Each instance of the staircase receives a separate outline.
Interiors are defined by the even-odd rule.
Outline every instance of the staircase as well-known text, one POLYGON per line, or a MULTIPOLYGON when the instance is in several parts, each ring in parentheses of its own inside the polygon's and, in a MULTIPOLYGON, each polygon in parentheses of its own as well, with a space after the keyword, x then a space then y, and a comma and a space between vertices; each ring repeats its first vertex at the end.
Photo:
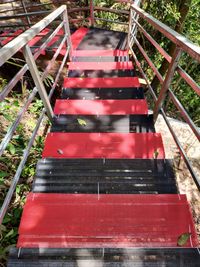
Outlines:
POLYGON ((155 132, 152 115, 148 111, 147 103, 144 97, 144 91, 139 81, 128 53, 125 49, 125 34, 107 30, 79 28, 72 36, 73 48, 71 62, 68 63, 68 76, 64 81, 61 98, 56 100, 54 111, 55 115, 51 129, 46 138, 42 159, 38 163, 32 191, 27 198, 20 225, 17 247, 10 250, 9 267, 24 266, 82 266, 95 267, 128 266, 141 267, 145 266, 196 267, 200 265, 200 255, 196 233, 190 208, 185 195, 179 194, 176 184, 172 159, 166 159, 161 134, 155 132), (178 240, 184 233, 189 233, 190 237, 180 246, 178 240))

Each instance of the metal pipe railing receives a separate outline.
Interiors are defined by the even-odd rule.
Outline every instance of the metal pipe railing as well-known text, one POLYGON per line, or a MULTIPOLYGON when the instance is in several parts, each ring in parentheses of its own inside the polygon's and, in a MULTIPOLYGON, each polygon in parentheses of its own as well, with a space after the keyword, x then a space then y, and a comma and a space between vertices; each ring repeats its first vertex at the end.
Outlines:
POLYGON ((167 92, 171 84, 174 74, 179 62, 179 60, 181 56, 182 50, 180 47, 176 46, 176 48, 174 52, 174 54, 171 61, 165 78, 162 85, 158 98, 157 102, 155 103, 154 114, 154 119, 156 122, 158 115, 158 114, 160 110, 163 105, 164 101, 166 97, 167 92))
POLYGON ((200 47, 191 42, 191 41, 184 36, 180 34, 173 30, 169 27, 163 23, 156 19, 152 16, 137 6, 136 5, 132 5, 131 8, 132 9, 142 18, 146 21, 165 36, 171 41, 178 46, 181 47, 182 50, 186 52, 194 59, 198 61, 200 61, 200 47))
POLYGON ((199 62, 200 62, 200 47, 196 45, 189 40, 187 38, 176 32, 147 13, 141 9, 136 5, 132 5, 130 12, 129 26, 128 43, 129 48, 138 68, 145 80, 152 96, 155 105, 154 110, 154 119, 156 120, 159 113, 161 113, 184 160, 199 190, 200 190, 200 179, 195 172, 182 146, 169 121, 163 108, 163 104, 165 100, 167 95, 175 106, 198 140, 200 140, 200 132, 193 121, 188 114, 181 103, 171 89, 170 89, 172 81, 174 77, 175 73, 178 73, 183 80, 189 85, 194 92, 200 95, 200 87, 190 76, 190 75, 179 66, 179 60, 183 52, 187 53, 191 57, 199 62), (158 70, 144 49, 135 36, 136 28, 145 37, 168 62, 169 64, 168 70, 165 77, 162 77, 158 70), (170 56, 152 37, 141 25, 134 17, 136 14, 145 21, 146 21, 157 30, 174 43, 176 48, 173 56, 170 56), (141 65, 134 52, 132 47, 133 43, 137 46, 140 52, 155 76, 158 78, 161 86, 160 94, 157 96, 141 66, 141 65))
POLYGON ((0 16, 0 21, 2 21, 14 19, 27 17, 28 18, 32 16, 41 15, 48 14, 52 12, 50 11, 46 10, 48 11, 42 10, 44 11, 40 11, 30 12, 24 13, 12 15, 0 16))
POLYGON ((63 5, 57 9, 49 15, 26 31, 3 47, 0 51, 1 55, 0 60, 0 66, 1 66, 10 58, 17 52, 22 48, 31 40, 45 28, 53 21, 59 16, 63 13, 66 8, 67 7, 63 5))
POLYGON ((0 211, 0 224, 1 224, 6 213, 20 177, 23 169, 27 160, 32 146, 40 126, 46 112, 48 115, 51 121, 54 115, 51 106, 50 101, 58 82, 61 73, 71 50, 71 42, 68 21, 66 6, 62 6, 49 15, 30 29, 26 31, 3 47, 0 51, 0 64, 1 66, 18 51, 23 51, 26 62, 25 64, 2 91, 0 95, 0 100, 3 101, 8 94, 22 78, 27 71, 29 70, 33 79, 35 86, 29 96, 24 105, 19 112, 15 120, 0 144, 0 154, 1 156, 14 134, 17 127, 21 121, 23 116, 34 99, 37 92, 39 93, 44 105, 44 108, 36 124, 35 128, 29 141, 28 145, 24 151, 21 161, 18 167, 0 211), (47 48, 48 45, 55 36, 59 36, 59 44, 57 48, 55 48, 55 53, 41 76, 35 61, 41 54, 43 50, 47 48), (61 16, 62 21, 37 50, 33 55, 28 42, 33 38, 40 35, 40 32, 47 26, 56 20, 56 19, 61 16), (56 59, 60 53, 61 49, 65 49, 65 53, 61 64, 59 68, 49 94, 48 97, 43 83, 56 59), (63 36, 57 33, 62 29, 65 33, 63 36))
POLYGON ((36 64, 30 48, 27 44, 23 48, 23 53, 28 66, 30 72, 40 96, 40 97, 42 100, 48 116, 51 122, 53 121, 53 111, 50 102, 49 102, 45 87, 40 77, 39 71, 36 64))
POLYGON ((5 199, 2 205, 0 212, 0 224, 2 224, 4 217, 7 211, 12 198, 14 192, 18 183, 22 172, 26 162, 30 153, 31 147, 32 147, 37 134, 40 126, 45 114, 45 110, 44 108, 39 118, 36 126, 31 137, 27 146, 25 150, 24 151, 22 159, 18 167, 14 177, 12 181, 5 199))
MULTIPOLYGON (((117 21, 109 19, 103 18, 102 18, 95 16, 95 12, 98 11, 106 12, 107 13, 111 13, 119 15, 128 16, 129 14, 130 13, 126 10, 119 10, 111 8, 103 7, 99 7, 94 5, 94 0, 90 0, 90 16, 91 26, 95 26, 95 22, 98 21, 103 21, 116 24, 128 25, 128 23, 121 21, 117 21)), ((115 2, 118 2, 123 3, 126 1, 121 1, 119 0, 115 2)), ((130 3, 131 2, 127 2, 125 3, 130 3)))
MULTIPOLYGON (((27 14, 28 13, 26 7, 24 0, 21 0, 21 4, 25 13, 27 14)), ((26 19, 29 26, 30 28, 31 22, 30 17, 28 16, 26 16, 26 19)))
MULTIPOLYGON (((26 64, 25 64, 16 75, 12 78, 10 82, 5 86, 0 94, 0 102, 4 100, 4 99, 14 87, 21 79, 25 73, 28 69, 28 65, 26 64)), ((49 42, 56 36, 59 36, 57 35, 59 31, 63 26, 63 23, 61 23, 51 34, 43 43, 34 54, 34 60, 36 60, 41 54, 43 50, 45 50, 49 42)), ((39 35, 40 34, 36 35, 39 36, 39 35)))
POLYGON ((164 80, 162 76, 159 72, 154 64, 150 58, 142 47, 139 42, 134 36, 133 34, 133 39, 141 52, 149 65, 154 72, 157 77, 162 85, 164 81, 164 80))
MULTIPOLYGON (((129 11, 120 9, 115 9, 107 7, 99 7, 94 5, 94 0, 90 0, 89 2, 89 6, 84 7, 73 7, 68 9, 68 13, 81 12, 90 12, 90 16, 86 18, 73 19, 70 19, 70 22, 74 23, 85 20, 90 22, 91 26, 95 26, 95 22, 98 21, 104 21, 110 23, 126 25, 128 25, 129 24, 125 22, 120 20, 113 20, 99 17, 95 15, 95 12, 101 11, 103 12, 116 14, 120 16, 127 16, 129 15, 129 11)), ((5 26, 0 25, 0 28, 9 27, 17 28, 22 27, 28 27, 32 26, 30 18, 50 13, 52 11, 46 10, 38 10, 30 12, 27 10, 32 6, 37 8, 38 7, 46 5, 49 5, 55 2, 56 3, 57 1, 49 1, 50 2, 37 5, 39 4, 28 5, 28 4, 23 7, 21 7, 17 9, 12 9, 17 11, 24 10, 24 13, 14 14, 12 15, 0 16, 0 21, 7 21, 18 18, 18 19, 22 18, 26 18, 27 22, 27 24, 26 25, 22 24, 10 25, 8 24, 5 26)), ((133 1, 117 0, 115 2, 131 4, 132 2, 133 1)), ((140 4, 141 0, 137 0, 138 5, 140 4)), ((18 0, 21 2, 22 4, 22 0, 18 0)), ((63 1, 59 1, 57 2, 65 2, 63 1)))

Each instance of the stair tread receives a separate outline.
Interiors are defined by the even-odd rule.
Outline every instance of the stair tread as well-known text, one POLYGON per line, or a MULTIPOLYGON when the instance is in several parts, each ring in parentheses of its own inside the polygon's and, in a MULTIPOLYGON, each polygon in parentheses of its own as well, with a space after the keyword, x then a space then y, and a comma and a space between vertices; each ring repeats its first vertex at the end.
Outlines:
POLYGON ((19 229, 18 247, 64 247, 68 248, 77 247, 85 248, 96 247, 160 247, 176 247, 179 236, 189 231, 191 233, 191 237, 185 245, 185 247, 196 247, 198 244, 190 209, 185 195, 169 195, 165 194, 153 195, 101 194, 62 194, 30 193, 27 198, 19 229))
POLYGON ((68 67, 69 70, 104 70, 121 69, 133 69, 133 65, 131 61, 127 61, 129 62, 69 62, 68 67))
POLYGON ((64 78, 64 82, 63 87, 66 88, 109 88, 107 87, 113 88, 136 87, 140 87, 140 85, 138 77, 118 77, 114 78, 64 78))
POLYGON ((77 49, 77 48, 85 37, 89 31, 89 29, 82 27, 81 27, 78 29, 72 34, 71 39, 73 49, 77 49))
POLYGON ((116 70, 107 70, 103 69, 105 70, 69 70, 68 73, 68 77, 72 77, 70 78, 77 77, 95 78, 100 77, 104 78, 109 77, 115 78, 116 77, 134 77, 135 75, 135 71, 133 70, 129 70, 125 69, 121 70, 120 69, 116 70))
POLYGON ((144 93, 143 89, 139 87, 140 88, 84 88, 84 87, 79 89, 77 88, 63 88, 61 96, 62 99, 86 99, 90 100, 95 99, 144 99, 144 93))
POLYGON ((173 169, 171 160, 155 159, 142 159, 144 160, 136 159, 97 159, 62 159, 46 158, 39 161, 37 165, 36 176, 38 177, 42 176, 55 177, 59 176, 62 177, 80 176, 81 177, 91 177, 95 180, 95 176, 103 178, 100 179, 104 179, 104 176, 108 177, 112 180, 121 175, 131 177, 137 179, 138 177, 142 178, 153 179, 163 179, 165 182, 165 179, 174 179, 173 169))
POLYGON ((52 249, 44 248, 46 249, 30 248, 20 248, 20 250, 16 248, 11 248, 9 258, 8 267, 36 266, 62 267, 77 266, 77 262, 79 260, 80 266, 111 267, 123 267, 129 265, 136 267, 159 267, 163 266, 178 267, 199 267, 200 255, 198 248, 143 248, 107 249, 52 249))
POLYGON ((128 56, 128 51, 126 50, 114 49, 116 50, 73 50, 72 53, 72 57, 103 57, 121 56, 128 56))
POLYGON ((38 162, 33 187, 33 192, 46 192, 69 193, 98 193, 121 193, 133 194, 146 193, 177 193, 177 189, 173 171, 171 160, 139 160, 135 159, 131 160, 108 160, 80 159, 76 160, 60 159, 43 159, 38 162))
POLYGON ((154 124, 152 115, 58 115, 53 118, 53 124, 52 122, 51 132, 120 132, 129 133, 133 132, 137 133, 144 132, 155 132, 154 124))
POLYGON ((49 133, 47 136, 43 152, 43 158, 49 157, 62 158, 153 158, 156 150, 158 153, 157 158, 164 158, 164 149, 162 141, 161 135, 157 133, 49 133))
POLYGON ((54 109, 54 113, 57 115, 60 114, 68 114, 75 115, 79 114, 86 115, 117 115, 140 114, 147 114, 148 112, 148 108, 146 100, 142 99, 132 100, 67 100, 57 99, 56 102, 54 109))
MULTIPOLYGON (((93 56, 89 57, 83 56, 80 56, 76 57, 72 57, 72 62, 128 62, 130 60, 129 56, 102 56, 104 57, 100 56, 93 56)), ((77 49, 76 51, 78 51, 77 49)), ((81 49, 80 51, 82 51, 81 49)))
POLYGON ((125 50, 127 46, 127 33, 115 31, 107 30, 97 28, 93 27, 95 28, 90 28, 80 43, 77 48, 79 50, 113 50, 117 49, 121 50, 125 50))

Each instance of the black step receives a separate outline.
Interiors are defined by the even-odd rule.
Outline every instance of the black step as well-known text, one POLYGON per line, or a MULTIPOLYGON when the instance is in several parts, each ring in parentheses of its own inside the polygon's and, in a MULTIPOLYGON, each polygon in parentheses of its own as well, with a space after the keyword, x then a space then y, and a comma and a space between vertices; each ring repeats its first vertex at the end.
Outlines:
POLYGON ((78 50, 113 50, 118 49, 125 50, 127 47, 127 33, 102 29, 98 28, 90 28, 88 32, 84 37, 78 47, 78 50))
POLYGON ((93 89, 85 88, 63 88, 61 96, 62 99, 85 99, 89 100, 96 99, 144 99, 144 92, 143 88, 91 88, 93 89))
POLYGON ((98 193, 131 194, 150 193, 148 194, 157 193, 177 193, 177 189, 172 166, 171 160, 131 159, 54 159, 47 158, 49 159, 43 159, 38 162, 33 187, 33 192, 76 193, 98 193))
POLYGON ((199 249, 195 248, 129 248, 113 249, 109 248, 103 249, 104 248, 90 249, 70 249, 30 248, 11 248, 8 263, 8 267, 36 267, 34 266, 43 267, 79 267, 83 266, 92 267, 160 267, 199 267, 200 259, 200 254, 199 249))
POLYGON ((135 71, 133 70, 129 70, 123 69, 125 70, 70 70, 68 73, 68 77, 76 77, 89 78, 106 77, 104 78, 111 77, 132 77, 136 76, 135 71))
POLYGON ((154 124, 152 115, 95 115, 59 115, 53 118, 53 123, 51 128, 51 132, 122 132, 127 133, 131 132, 138 133, 145 132, 143 133, 151 132, 155 132, 154 124))

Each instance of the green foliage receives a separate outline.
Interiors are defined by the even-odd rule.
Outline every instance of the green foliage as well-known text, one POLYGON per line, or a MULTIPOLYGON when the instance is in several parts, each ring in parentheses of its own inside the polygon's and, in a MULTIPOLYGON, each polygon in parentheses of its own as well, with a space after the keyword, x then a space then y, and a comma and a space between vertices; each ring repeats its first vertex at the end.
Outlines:
MULTIPOLYGON (((177 0, 175 1, 165 0, 157 1, 158 0, 149 1, 145 0, 143 7, 146 11, 156 18, 170 27, 176 29, 183 18, 181 18, 181 8, 183 8, 183 1, 177 0)), ((200 114, 199 97, 193 90, 179 75, 175 75, 173 81, 171 88, 198 127, 200 125, 200 114)), ((191 4, 189 7, 189 11, 183 24, 183 34, 188 38, 200 46, 200 32, 199 28, 200 22, 200 0, 191 0, 191 4)), ((200 64, 196 62, 189 56, 183 53, 179 62, 179 64, 194 80, 198 84, 200 84, 200 76, 199 74, 200 64)), ((138 38, 140 42, 157 69, 161 68, 163 61, 163 57, 159 53, 145 37, 142 33, 138 32, 138 38)), ((172 49, 170 41, 142 19, 139 21, 143 26, 160 45, 165 50, 169 53, 171 47, 172 49)), ((154 73, 148 65, 135 45, 135 50, 138 58, 151 84, 154 77, 154 73)), ((166 110, 170 116, 181 119, 174 104, 168 100, 166 110)), ((157 90, 159 92, 161 87, 159 86, 157 90)), ((190 3, 189 0, 186 2, 190 3)))
MULTIPOLYGON (((95 0, 94 3, 95 6, 109 8, 117 10, 129 10, 129 5, 126 3, 119 3, 113 0, 105 1, 99 0, 95 0)), ((115 14, 110 12, 100 11, 95 11, 95 16, 99 18, 115 21, 127 22, 127 16, 124 16, 120 14, 115 14)), ((104 21, 96 21, 97 25, 103 28, 107 28, 112 30, 123 31, 127 31, 127 26, 119 25, 121 24, 116 24, 104 21)))
POLYGON ((34 113, 38 114, 36 113, 38 112, 42 109, 43 105, 43 104, 42 100, 38 99, 36 99, 36 101, 32 103, 29 109, 30 113, 36 114, 34 113))
POLYGON ((7 80, 1 77, 0 78, 0 93, 4 87, 7 83, 7 80))
MULTIPOLYGON (((6 260, 9 249, 17 243, 18 231, 19 223, 26 197, 30 189, 33 178, 35 174, 35 169, 37 161, 41 156, 44 140, 44 136, 38 135, 32 148, 27 162, 22 172, 19 184, 17 186, 12 202, 0 228, 0 266, 6 266, 6 260)), ((36 99, 31 105, 28 111, 19 125, 13 137, 9 143, 4 153, 0 158, 0 193, 1 197, 0 200, 0 206, 2 205, 18 166, 29 139, 36 124, 37 119, 39 116, 43 106, 41 100, 36 99)), ((11 96, 6 98, 6 100, 0 103, 0 117, 1 115, 0 124, 1 126, 0 135, 1 140, 16 117, 16 115, 23 104, 23 94, 14 94, 11 96)), ((30 92, 26 88, 26 94, 30 92)))
POLYGON ((188 15, 186 20, 184 30, 183 28, 183 33, 191 40, 198 45, 200 45, 200 8, 200 0, 192 0, 192 1, 188 15))
POLYGON ((144 4, 143 8, 149 13, 157 19, 170 26, 174 25, 176 22, 180 17, 180 15, 178 11, 178 1, 164 0, 154 0, 150 1, 144 1, 144 4))

